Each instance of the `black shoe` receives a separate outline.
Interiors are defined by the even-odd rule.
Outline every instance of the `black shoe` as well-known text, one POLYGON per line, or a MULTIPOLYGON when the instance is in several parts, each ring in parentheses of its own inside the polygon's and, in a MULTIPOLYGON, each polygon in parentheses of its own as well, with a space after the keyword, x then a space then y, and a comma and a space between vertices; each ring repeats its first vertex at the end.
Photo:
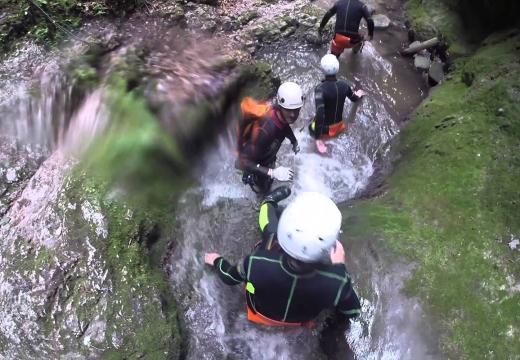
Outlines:
POLYGON ((290 196, 291 192, 290 188, 287 186, 280 186, 266 195, 263 200, 262 203, 270 202, 276 204, 281 201, 290 196))

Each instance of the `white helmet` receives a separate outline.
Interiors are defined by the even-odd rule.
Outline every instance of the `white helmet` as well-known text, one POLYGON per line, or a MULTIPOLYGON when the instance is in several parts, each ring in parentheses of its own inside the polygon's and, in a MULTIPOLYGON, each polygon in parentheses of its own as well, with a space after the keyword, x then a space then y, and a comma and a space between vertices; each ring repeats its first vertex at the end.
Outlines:
POLYGON ((335 55, 331 54, 326 54, 328 55, 323 56, 320 63, 322 71, 323 71, 325 75, 335 75, 338 73, 339 69, 339 62, 335 55))
POLYGON ((341 226, 342 216, 340 211, 331 199, 317 192, 304 192, 296 197, 293 202, 289 204, 282 214, 279 221, 277 232, 278 241, 283 250, 292 257, 304 262, 318 262, 323 258, 328 256, 331 248, 335 245, 341 226))
POLYGON ((297 109, 302 108, 304 99, 303 94, 301 87, 297 84, 293 82, 284 82, 279 86, 277 94, 277 104, 282 107, 286 109, 297 109))

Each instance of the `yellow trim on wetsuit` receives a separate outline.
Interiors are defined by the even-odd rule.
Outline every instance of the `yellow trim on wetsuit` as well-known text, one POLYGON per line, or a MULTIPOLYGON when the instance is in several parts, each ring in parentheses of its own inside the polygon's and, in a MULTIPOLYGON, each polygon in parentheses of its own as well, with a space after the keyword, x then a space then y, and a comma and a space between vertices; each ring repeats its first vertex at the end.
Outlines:
POLYGON ((268 213, 268 205, 267 203, 263 203, 260 209, 259 216, 259 226, 261 231, 263 231, 266 226, 267 226, 269 222, 268 213))

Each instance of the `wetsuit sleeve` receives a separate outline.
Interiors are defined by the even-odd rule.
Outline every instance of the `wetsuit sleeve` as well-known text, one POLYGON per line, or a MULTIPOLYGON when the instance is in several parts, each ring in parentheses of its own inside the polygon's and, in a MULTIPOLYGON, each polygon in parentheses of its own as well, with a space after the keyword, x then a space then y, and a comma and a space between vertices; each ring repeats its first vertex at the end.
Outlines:
POLYGON ((243 263, 239 263, 239 265, 235 266, 231 265, 227 260, 225 260, 222 256, 214 261, 214 267, 219 277, 225 284, 230 285, 237 285, 245 281, 245 273, 243 269, 243 263))
POLYGON ((370 38, 372 38, 374 34, 374 22, 370 13, 367 6, 365 5, 364 5, 362 10, 363 12, 363 17, 366 21, 367 23, 368 33, 370 38))
POLYGON ((292 145, 297 144, 297 140, 291 127, 289 126, 291 125, 287 125, 285 131, 285 137, 289 139, 292 145))
POLYGON ((258 159, 262 158, 264 151, 269 148, 270 142, 272 141, 264 130, 261 128, 255 141, 245 146, 242 150, 239 156, 239 164, 241 169, 249 172, 258 174, 263 175, 267 175, 269 168, 262 166, 252 159, 258 159))
POLYGON ((319 28, 320 31, 324 28, 330 19, 330 18, 336 14, 337 10, 337 6, 336 3, 333 7, 326 12, 322 20, 321 21, 319 28))
POLYGON ((262 204, 260 208, 259 217, 259 226, 262 233, 262 241, 257 248, 260 249, 271 250, 274 244, 278 225, 278 216, 277 211, 275 207, 272 203, 268 202, 262 204))
POLYGON ((346 95, 351 101, 355 102, 361 98, 359 97, 357 95, 356 96, 350 86, 346 83, 345 82, 346 90, 346 95))
POLYGON ((340 288, 338 296, 338 301, 336 305, 337 311, 347 318, 354 318, 360 315, 361 311, 361 307, 359 299, 353 288, 351 283, 350 278, 347 277, 346 283, 340 288))
POLYGON ((315 89, 315 101, 316 111, 315 120, 316 124, 315 131, 315 136, 318 140, 323 134, 325 126, 325 107, 322 87, 319 84, 315 89))

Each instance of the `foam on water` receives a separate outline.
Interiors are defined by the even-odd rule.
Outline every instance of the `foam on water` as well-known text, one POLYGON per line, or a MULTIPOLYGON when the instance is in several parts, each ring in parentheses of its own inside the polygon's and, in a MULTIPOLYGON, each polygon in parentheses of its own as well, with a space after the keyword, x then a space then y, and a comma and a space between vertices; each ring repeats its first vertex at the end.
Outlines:
MULTIPOLYGON (((277 329, 256 326, 246 320, 243 288, 223 286, 215 276, 203 268, 202 257, 204 252, 218 251, 232 261, 237 261, 248 252, 259 238, 256 222, 257 214, 250 204, 259 200, 241 180, 241 174, 234 168, 235 155, 232 137, 228 133, 208 155, 200 170, 200 188, 190 191, 182 203, 177 237, 183 240, 169 262, 172 269, 172 283, 187 313, 185 317, 190 339, 187 359, 218 359, 226 357, 236 359, 318 359, 324 356, 318 345, 317 331, 277 329), (192 293, 188 301, 184 300, 187 293, 192 293)), ((375 161, 387 155, 390 141, 397 133, 395 100, 387 89, 398 83, 392 64, 381 55, 377 47, 368 44, 359 58, 347 53, 341 61, 342 74, 356 89, 363 88, 368 94, 358 105, 346 100, 344 113, 348 126, 347 132, 328 142, 328 154, 324 156, 317 154, 314 142, 306 128, 314 114, 314 88, 322 77, 318 67, 320 57, 326 51, 299 45, 285 51, 276 51, 262 55, 262 59, 272 64, 274 73, 283 81, 295 81, 301 84, 306 95, 306 102, 293 129, 302 150, 295 156, 288 141, 283 143, 278 155, 277 164, 295 169, 295 178, 291 186, 294 195, 304 191, 317 191, 332 197, 337 203, 350 199, 366 186, 374 170, 375 161)), ((362 299, 363 315, 345 335, 345 340, 359 359, 412 359, 409 354, 426 354, 419 336, 414 334, 418 325, 413 317, 407 317, 403 310, 408 306, 413 310, 419 305, 400 294, 397 283, 405 277, 379 277, 373 267, 368 273, 376 273, 368 279, 372 293, 362 299), (404 326, 407 320, 411 325, 404 326)))

